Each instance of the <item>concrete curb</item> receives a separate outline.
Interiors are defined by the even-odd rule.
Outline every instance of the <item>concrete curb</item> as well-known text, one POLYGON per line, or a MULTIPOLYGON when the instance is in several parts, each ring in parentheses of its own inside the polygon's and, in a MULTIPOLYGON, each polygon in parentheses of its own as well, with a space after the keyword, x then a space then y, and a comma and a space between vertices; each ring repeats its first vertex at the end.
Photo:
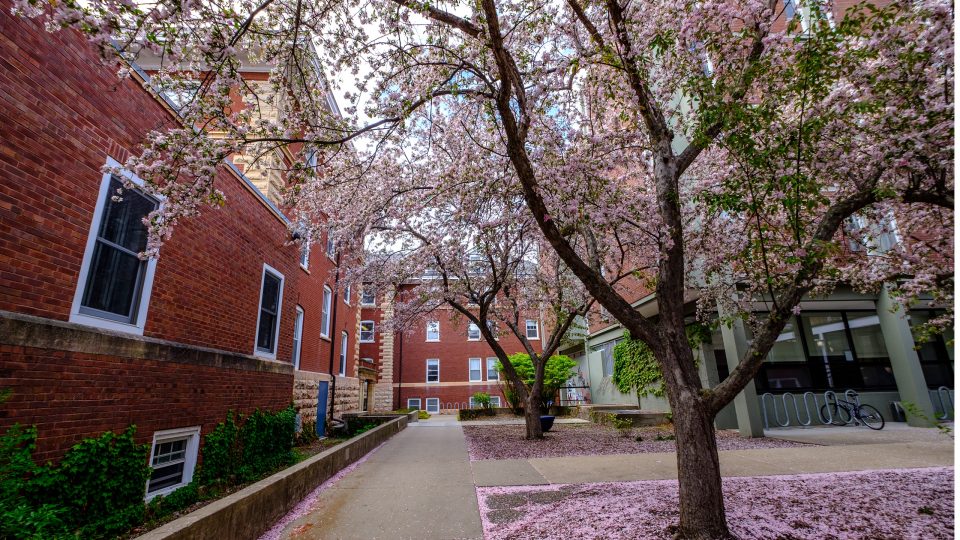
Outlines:
POLYGON ((406 427, 409 421, 409 414, 395 418, 336 447, 321 453, 249 486, 224 498, 215 501, 191 513, 140 536, 136 540, 223 539, 257 539, 318 486, 344 468, 356 461, 406 427))

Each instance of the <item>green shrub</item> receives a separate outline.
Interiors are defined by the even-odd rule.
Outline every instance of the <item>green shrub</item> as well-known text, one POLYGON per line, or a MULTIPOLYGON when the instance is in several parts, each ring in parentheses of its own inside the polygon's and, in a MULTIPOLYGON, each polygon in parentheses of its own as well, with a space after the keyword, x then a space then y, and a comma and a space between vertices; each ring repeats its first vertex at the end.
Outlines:
POLYGON ((419 410, 418 413, 418 419, 423 420, 429 419, 431 416, 427 411, 423 410, 419 410))
POLYGON ((296 434, 295 444, 299 446, 311 444, 319 439, 316 429, 316 422, 303 422, 301 431, 296 434))
POLYGON ((273 413, 256 410, 244 422, 239 434, 242 456, 239 476, 242 481, 251 481, 257 479, 265 473, 295 461, 295 456, 292 451, 295 434, 296 413, 293 407, 289 405, 286 409, 273 413))
POLYGON ((165 496, 158 496, 151 500, 147 508, 147 513, 151 519, 160 519, 191 506, 201 500, 200 491, 198 480, 195 480, 189 484, 180 488, 165 496))
POLYGON ((146 486, 151 470, 147 464, 148 446, 134 443, 135 426, 130 426, 123 434, 105 433, 99 437, 84 440, 69 450, 58 465, 37 466, 32 460, 37 434, 36 429, 15 425, 0 438, 0 535, 4 538, 65 538, 69 537, 96 538, 114 537, 143 522, 145 508, 143 501, 146 486))
MULTIPOLYGON (((576 365, 576 361, 565 355, 553 355, 547 361, 545 367, 541 407, 546 407, 548 402, 553 400, 556 393, 574 374, 573 369, 576 365)), ((524 382, 528 388, 534 384, 535 373, 533 364, 529 355, 525 353, 517 353, 509 356, 509 360, 519 376, 524 382)), ((505 396, 515 412, 523 406, 508 383, 505 392, 505 396)), ((498 361, 496 367, 502 380, 510 381, 506 378, 502 363, 498 361)))
POLYGON ((476 406, 492 414, 493 412, 491 406, 491 397, 488 393, 482 392, 478 392, 473 394, 472 398, 476 406))
POLYGON ((228 484, 234 482, 242 459, 242 455, 239 440, 239 428, 234 419, 234 415, 231 410, 227 415, 225 422, 221 423, 210 433, 205 436, 202 450, 203 460, 198 475, 198 480, 202 485, 221 484, 228 484))

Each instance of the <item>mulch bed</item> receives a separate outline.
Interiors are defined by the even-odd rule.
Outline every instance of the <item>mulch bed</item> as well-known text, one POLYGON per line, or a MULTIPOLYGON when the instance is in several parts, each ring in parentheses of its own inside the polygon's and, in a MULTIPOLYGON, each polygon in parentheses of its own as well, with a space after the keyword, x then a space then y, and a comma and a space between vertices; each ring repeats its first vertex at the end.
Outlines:
MULTIPOLYGON (((477 426, 463 426, 471 461, 494 459, 518 459, 588 455, 628 454, 656 452, 676 452, 674 440, 656 440, 673 437, 671 426, 662 426, 634 428, 630 436, 626 437, 612 427, 592 424, 555 424, 552 430, 545 434, 545 440, 530 441, 524 440, 525 428, 521 425, 477 426)), ((717 435, 718 450, 734 450, 797 447, 807 444, 771 438, 743 438, 734 430, 718 430, 717 435)))
MULTIPOLYGON (((732 533, 743 539, 845 539, 954 539, 954 495, 952 466, 923 469, 886 470, 759 477, 725 478, 723 482, 727 520, 732 533)), ((673 480, 613 483, 477 488, 486 540, 569 538, 584 539, 669 539, 679 519, 677 482, 673 480)))

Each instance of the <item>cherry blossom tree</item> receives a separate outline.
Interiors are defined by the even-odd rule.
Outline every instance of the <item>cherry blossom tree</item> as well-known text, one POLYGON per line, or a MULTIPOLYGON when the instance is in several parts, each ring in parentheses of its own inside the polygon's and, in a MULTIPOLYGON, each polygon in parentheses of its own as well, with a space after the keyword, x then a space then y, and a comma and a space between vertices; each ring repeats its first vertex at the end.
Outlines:
MULTIPOLYGON (((134 61, 141 50, 163 59, 154 79, 162 88, 200 87, 181 110, 182 128, 151 133, 141 154, 125 164, 171 202, 150 219, 154 254, 178 221, 223 198, 212 184, 216 167, 229 156, 288 145, 317 157, 287 170, 290 207, 307 221, 322 213, 345 244, 361 245, 378 228, 396 227, 415 217, 408 241, 392 240, 382 268, 432 264, 449 268, 444 294, 467 302, 469 273, 464 241, 494 230, 506 240, 514 227, 537 227, 539 264, 556 257, 557 276, 573 275, 580 286, 653 353, 661 369, 676 428, 680 503, 679 537, 728 538, 712 419, 752 378, 802 298, 847 282, 864 289, 886 286, 908 304, 926 296, 951 304, 953 279, 953 7, 943 0, 897 1, 881 8, 863 4, 834 15, 830 2, 757 0, 733 3, 716 0, 603 2, 512 0, 464 2, 249 0, 230 2, 167 0, 141 4, 112 0, 20 0, 17 11, 87 33, 108 60, 134 61), (716 388, 703 389, 684 331, 684 318, 692 301, 704 319, 718 304, 727 319, 743 317, 754 326, 753 340, 739 365, 716 388), (242 53, 274 65, 269 84, 292 104, 278 120, 258 117, 258 94, 240 76, 242 53), (655 290, 659 314, 652 320, 639 313, 616 285, 627 279, 643 280, 655 290), (496 227, 473 221, 465 237, 443 223, 466 217, 477 204, 505 211, 496 227), (344 118, 332 113, 325 100, 341 73, 353 76, 344 118), (850 238, 870 248, 858 253, 844 248, 850 238), (766 317, 751 316, 757 300, 767 303, 766 317), (416 201, 419 212, 409 214, 403 200, 416 201), (329 73, 329 86, 313 84, 329 73), (233 107, 236 92, 246 107, 233 107)), ((502 248, 481 250, 496 263, 510 259, 502 248)), ((488 297, 533 289, 506 283, 488 297)), ((490 314, 465 310, 480 322, 490 314)), ((949 324, 952 312, 933 324, 949 324)))

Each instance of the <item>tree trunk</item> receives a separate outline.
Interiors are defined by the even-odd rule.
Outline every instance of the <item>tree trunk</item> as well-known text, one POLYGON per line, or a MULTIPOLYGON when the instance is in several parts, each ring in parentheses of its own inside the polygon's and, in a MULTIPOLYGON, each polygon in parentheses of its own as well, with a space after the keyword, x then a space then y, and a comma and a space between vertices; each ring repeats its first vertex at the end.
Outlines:
POLYGON ((706 410, 701 400, 689 390, 680 392, 676 399, 671 399, 672 412, 676 439, 679 486, 680 520, 677 538, 710 540, 734 538, 729 532, 726 520, 713 418, 706 410))
POLYGON ((543 439, 543 433, 540 422, 541 408, 541 401, 540 392, 535 388, 528 393, 525 408, 526 440, 543 439))

